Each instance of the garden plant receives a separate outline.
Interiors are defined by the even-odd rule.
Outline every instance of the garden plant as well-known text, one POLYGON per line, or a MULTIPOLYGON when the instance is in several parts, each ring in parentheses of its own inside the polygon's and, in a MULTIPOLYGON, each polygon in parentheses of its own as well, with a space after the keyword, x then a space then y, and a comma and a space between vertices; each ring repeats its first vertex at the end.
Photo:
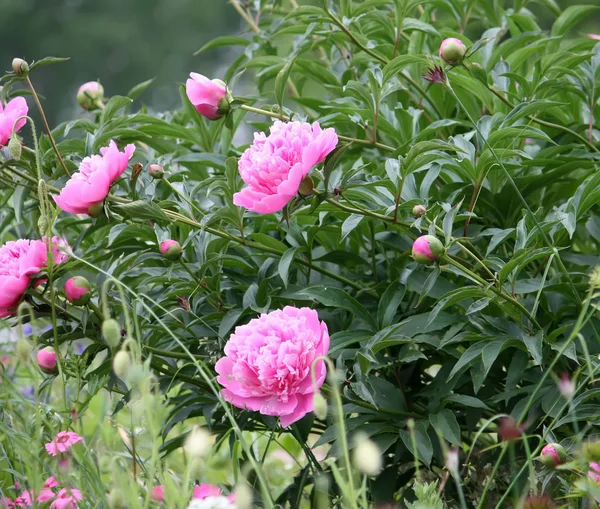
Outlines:
POLYGON ((556 0, 255 0, 231 0, 244 29, 208 42, 197 51, 234 55, 220 76, 204 76, 200 68, 172 79, 182 105, 174 111, 155 111, 143 102, 152 79, 128 90, 104 90, 100 80, 83 84, 76 97, 81 112, 70 121, 50 127, 42 108, 54 98, 36 94, 36 71, 45 64, 61 73, 78 64, 65 58, 16 59, 2 79, 0 124, 0 507, 249 509, 254 508, 593 508, 600 499, 600 314, 600 127, 600 35, 581 32, 581 22, 599 13, 600 5, 561 6, 556 0))

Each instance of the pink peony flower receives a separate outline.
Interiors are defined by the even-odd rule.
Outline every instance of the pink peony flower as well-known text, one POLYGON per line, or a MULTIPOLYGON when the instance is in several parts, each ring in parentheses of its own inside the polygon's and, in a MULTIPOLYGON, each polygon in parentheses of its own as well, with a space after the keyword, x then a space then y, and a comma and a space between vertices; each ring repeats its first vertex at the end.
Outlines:
POLYGON ((61 489, 58 493, 56 499, 51 503, 50 507, 53 509, 76 509, 76 502, 82 500, 82 496, 80 491, 76 489, 61 489))
POLYGON ((46 347, 46 348, 39 350, 36 356, 37 363, 41 370, 47 373, 51 374, 56 372, 57 361, 57 357, 56 353, 52 347, 46 347))
POLYGON ((439 50, 439 56, 447 63, 451 65, 455 65, 460 63, 463 59, 466 53, 466 47, 462 41, 456 38, 446 38, 441 44, 439 50))
POLYGON ((27 116, 28 112, 28 107, 26 101, 23 97, 15 97, 7 103, 4 108, 0 102, 0 147, 5 146, 12 135, 14 126, 16 121, 15 132, 19 131, 26 123, 26 119, 23 118, 16 122, 19 117, 27 116))
POLYGON ((84 440, 75 432, 60 431, 53 440, 45 445, 46 450, 50 455, 55 456, 59 453, 65 452, 69 449, 75 444, 84 440))
POLYGON ((241 156, 238 167, 242 180, 249 185, 233 196, 234 204, 261 214, 273 213, 282 209, 297 193, 301 183, 315 165, 320 164, 336 147, 338 140, 337 134, 333 128, 321 129, 317 122, 312 124, 296 121, 285 123, 276 120, 271 127, 269 137, 264 133, 255 134, 253 143, 241 156))
POLYGON ((264 314, 245 325, 237 327, 225 346, 225 356, 216 363, 217 380, 224 388, 222 392, 223 397, 237 407, 260 412, 265 415, 280 416, 282 426, 286 427, 297 421, 313 409, 313 392, 319 389, 326 377, 326 366, 324 360, 319 360, 315 367, 316 387, 312 384, 311 370, 313 362, 319 357, 326 355, 329 349, 330 340, 326 323, 320 322, 316 311, 308 308, 289 307, 264 314))
POLYGON ((210 484, 203 484, 199 485, 196 485, 193 492, 193 499, 205 499, 211 497, 219 496, 222 494, 222 490, 218 487, 210 484))
POLYGON ((588 478, 590 478, 593 482, 598 483, 600 483, 600 464, 597 462, 590 462, 589 465, 588 478))
POLYGON ((429 235, 424 235, 419 237, 414 241, 412 249, 412 256, 414 260, 420 263, 429 263, 438 260, 442 254, 444 249, 442 244, 436 237, 429 235))
POLYGON ((77 171, 66 184, 58 196, 53 197, 56 203, 63 211, 76 214, 88 214, 93 216, 98 215, 103 201, 108 195, 111 186, 124 172, 136 148, 132 143, 126 146, 124 152, 120 152, 115 142, 111 141, 109 146, 100 149, 101 155, 94 155, 84 158, 77 171))
MULTIPOLYGON (((20 240, 6 242, 0 249, 0 318, 13 314, 20 301, 31 282, 31 277, 36 275, 47 266, 47 247, 45 239, 39 240, 20 240)), ((59 264, 66 260, 68 256, 57 253, 59 245, 68 245, 61 238, 53 237, 53 245, 54 263, 59 264)))
POLYGON ((163 502, 164 500, 164 489, 162 485, 157 485, 159 486, 154 486, 151 491, 151 499, 156 501, 163 502))
POLYGON ((218 109, 224 109, 225 105, 224 101, 227 102, 227 89, 226 84, 219 80, 211 80, 201 74, 195 73, 190 73, 190 78, 186 82, 186 92, 187 96, 198 112, 202 115, 212 120, 215 120, 221 117, 218 109))

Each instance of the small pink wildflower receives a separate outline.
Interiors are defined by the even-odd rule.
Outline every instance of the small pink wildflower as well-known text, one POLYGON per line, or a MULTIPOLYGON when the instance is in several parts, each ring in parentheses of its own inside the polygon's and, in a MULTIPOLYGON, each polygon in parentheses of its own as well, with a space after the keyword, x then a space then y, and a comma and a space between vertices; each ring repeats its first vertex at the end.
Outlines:
POLYGON ((53 509, 76 509, 76 502, 82 500, 82 496, 80 491, 76 489, 72 489, 68 490, 63 488, 59 492, 55 500, 51 503, 50 507, 53 509))
POLYGON ((203 484, 199 485, 196 485, 194 489, 193 496, 194 499, 199 499, 201 500, 210 497, 221 496, 222 491, 219 487, 209 484, 203 484))
POLYGON ((46 450, 50 455, 55 456, 59 453, 67 452, 66 451, 75 444, 84 440, 77 433, 73 432, 61 431, 63 432, 59 432, 53 440, 45 445, 46 450))

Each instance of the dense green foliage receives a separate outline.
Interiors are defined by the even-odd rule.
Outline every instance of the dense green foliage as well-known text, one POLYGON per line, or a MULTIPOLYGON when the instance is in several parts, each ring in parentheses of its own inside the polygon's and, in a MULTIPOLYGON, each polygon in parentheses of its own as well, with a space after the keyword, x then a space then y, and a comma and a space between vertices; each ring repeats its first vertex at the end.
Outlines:
MULTIPOLYGON (((97 418, 113 411, 118 426, 135 428, 121 413, 137 415, 140 439, 138 478, 145 487, 168 483, 169 476, 230 484, 245 475, 255 487, 256 507, 315 507, 320 477, 331 479, 324 507, 365 508, 379 502, 411 507, 521 507, 527 495, 545 493, 567 507, 584 507, 589 494, 600 496, 599 486, 585 483, 588 462, 600 459, 587 442, 594 439, 600 407, 596 382, 600 368, 600 324, 596 316, 600 230, 600 107, 600 42, 578 32, 578 23, 597 12, 595 6, 572 6, 562 11, 553 0, 537 1, 552 19, 543 31, 527 0, 509 2, 482 0, 321 0, 294 8, 286 0, 239 5, 251 28, 242 36, 216 38, 204 51, 240 45, 239 56, 222 77, 238 100, 228 118, 210 122, 198 114, 180 87, 182 107, 155 115, 131 107, 132 100, 152 89, 149 83, 109 99, 104 109, 56 126, 51 132, 68 169, 74 173, 82 159, 113 141, 136 144, 134 163, 163 165, 166 179, 154 181, 145 169, 129 170, 114 186, 99 219, 51 210, 50 228, 70 242, 75 255, 49 275, 48 291, 30 290, 27 299, 37 320, 55 325, 37 338, 40 344, 62 345, 60 380, 44 379, 39 406, 22 401, 15 387, 0 393, 0 431, 22 445, 34 434, 36 445, 72 425, 88 437, 89 457, 75 457, 90 508, 114 487, 124 491, 131 507, 137 507, 138 485, 108 478, 111 468, 131 477, 131 451, 84 420, 86 410, 97 418), (275 418, 223 405, 215 392, 213 367, 234 328, 265 312, 291 305, 314 307, 332 335, 329 356, 341 375, 323 387, 330 404, 329 416, 319 419, 311 413, 290 428, 282 429, 275 418), (308 196, 298 195, 281 213, 257 215, 233 205, 232 196, 243 187, 236 164, 255 131, 267 131, 273 118, 304 120, 335 128, 341 139, 336 151, 311 173, 316 190, 308 196), (343 462, 317 461, 311 447, 329 444, 329 457, 344 457, 334 387, 342 392, 344 422, 349 434, 365 431, 384 453, 383 472, 365 480, 360 500, 349 500, 343 462), (188 474, 179 451, 191 422, 204 424, 220 441, 212 461, 223 473, 188 474), (100 333, 107 312, 117 319, 137 353, 137 379, 120 380, 112 371, 113 354, 100 333), (447 250, 438 263, 418 264, 409 255, 414 238, 426 233, 439 237, 447 250), (65 279, 84 274, 93 286, 92 306, 77 308, 67 303, 61 291, 65 279), (445 37, 459 37, 469 49, 462 66, 448 67, 437 55, 445 37), (556 472, 534 459, 548 442, 562 443, 570 461, 556 472), (286 446, 299 458, 286 476, 269 464, 268 452, 286 446), (169 262, 159 254, 158 244, 172 237, 184 246, 183 263, 169 262), (565 399, 556 386, 563 372, 577 380, 574 400, 565 399), (459 471, 454 484, 444 458, 451 446, 459 450, 459 471), (154 374, 165 398, 139 386, 148 369, 154 374), (101 410, 89 405, 107 389, 116 397, 101 410), (435 65, 446 70, 436 84, 422 78, 435 65), (260 487, 262 462, 271 488, 272 502, 260 487), (246 98, 235 93, 241 82, 254 84, 246 98), (74 355, 74 341, 89 343, 83 357, 74 355), (40 418, 33 423, 22 417, 20 404, 40 418), (413 206, 422 204, 427 213, 415 219, 413 206), (109 469, 100 458, 119 453, 109 469), (230 408, 240 429, 233 427, 226 409, 230 408), (254 471, 243 468, 252 455, 254 471)), ((16 161, 3 152, 0 222, 1 239, 39 238, 40 194, 33 145, 16 161)), ((10 444, 0 450, 0 484, 49 469, 50 461, 28 463, 30 453, 10 444)), ((51 196, 68 180, 46 133, 40 138, 41 175, 51 196)), ((22 77, 8 74, 4 93, 18 93, 22 77)), ((21 365, 23 378, 36 370, 21 365)), ((168 507, 186 506, 184 496, 168 507)), ((35 86, 37 68, 29 74, 35 86)))

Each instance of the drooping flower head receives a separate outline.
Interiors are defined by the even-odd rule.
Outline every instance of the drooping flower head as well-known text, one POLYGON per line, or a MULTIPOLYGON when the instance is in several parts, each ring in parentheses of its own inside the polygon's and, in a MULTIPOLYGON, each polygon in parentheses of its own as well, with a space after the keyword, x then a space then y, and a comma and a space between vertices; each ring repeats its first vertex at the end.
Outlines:
POLYGON ((22 507, 31 507, 32 505, 32 499, 31 494, 28 490, 24 490, 21 494, 21 495, 15 498, 15 506, 22 507))
POLYGON ((55 456, 60 453, 63 453, 70 449, 74 445, 84 440, 75 432, 60 431, 53 440, 45 445, 46 450, 50 455, 55 456))
POLYGON ((53 509, 76 509, 76 503, 82 500, 82 496, 80 491, 76 489, 66 489, 62 488, 58 493, 55 500, 49 506, 53 509))
POLYGON ((326 324, 320 321, 316 311, 308 308, 289 307, 264 314, 245 325, 237 327, 224 348, 226 356, 216 362, 217 380, 224 388, 221 393, 225 399, 239 408, 257 411, 265 415, 280 416, 282 427, 287 427, 314 409, 314 392, 320 388, 326 375, 326 366, 323 360, 317 361, 315 367, 316 388, 312 384, 311 374, 312 362, 328 353, 330 340, 326 324))
MULTIPOLYGON (((46 268, 48 261, 46 239, 40 240, 28 240, 24 239, 6 242, 0 249, 0 318, 12 315, 31 282, 31 278, 46 268)), ((58 237, 53 237, 52 242, 53 259, 55 264, 63 263, 69 256, 62 250, 69 245, 58 237)))
POLYGON ((115 142, 111 141, 109 146, 100 149, 100 155, 94 155, 84 158, 77 171, 66 184, 58 196, 53 196, 56 203, 63 211, 76 214, 87 214, 96 217, 101 211, 101 204, 108 195, 111 186, 124 172, 136 148, 132 143, 126 146, 124 152, 120 152, 115 142))
POLYGON ((336 147, 338 140, 337 134, 333 128, 321 129, 317 122, 311 124, 297 121, 287 122, 275 121, 268 136, 264 133, 255 134, 253 143, 241 156, 238 167, 242 180, 248 185, 232 197, 235 205, 242 206, 254 212, 265 214, 279 211, 297 194, 301 183, 315 165, 320 164, 336 147))
POLYGON ((13 132, 13 126, 15 132, 19 131, 26 123, 26 119, 22 118, 17 122, 17 118, 26 116, 28 113, 28 107, 26 101, 23 97, 15 97, 5 105, 4 107, 0 101, 0 148, 6 145, 11 137, 13 132))
POLYGON ((218 119, 229 110, 230 103, 233 99, 227 89, 226 85, 223 81, 216 79, 211 80, 203 75, 196 73, 190 73, 190 78, 186 82, 186 94, 189 100, 200 114, 212 120, 218 119))

